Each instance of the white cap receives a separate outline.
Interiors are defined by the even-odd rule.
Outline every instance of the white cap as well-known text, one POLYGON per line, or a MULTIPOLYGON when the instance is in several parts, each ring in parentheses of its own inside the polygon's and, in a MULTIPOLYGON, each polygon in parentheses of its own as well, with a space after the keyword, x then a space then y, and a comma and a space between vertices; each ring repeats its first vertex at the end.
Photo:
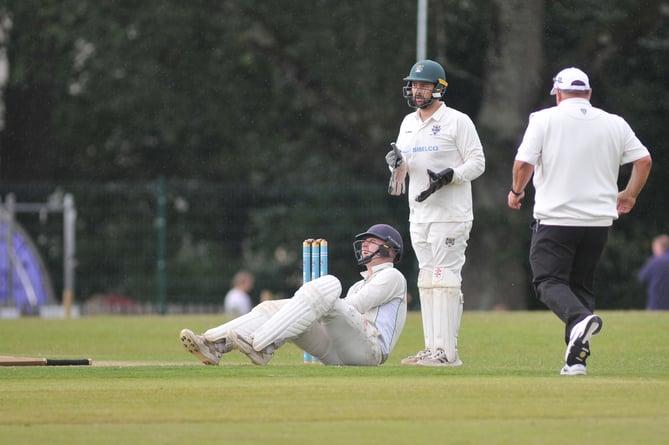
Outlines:
POLYGON ((557 90, 586 91, 590 90, 589 78, 586 73, 579 69, 574 67, 570 67, 559 72, 553 79, 554 82, 552 90, 550 92, 551 95, 555 95, 557 90))

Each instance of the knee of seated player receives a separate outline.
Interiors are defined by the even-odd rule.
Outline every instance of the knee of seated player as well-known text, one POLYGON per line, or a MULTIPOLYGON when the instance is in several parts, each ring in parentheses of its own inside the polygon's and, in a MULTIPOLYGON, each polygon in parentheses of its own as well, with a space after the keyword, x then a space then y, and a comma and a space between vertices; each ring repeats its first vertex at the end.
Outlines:
POLYGON ((301 300, 311 307, 314 312, 319 316, 321 316, 329 311, 341 295, 342 289, 340 281, 335 277, 331 275, 327 275, 306 283, 298 290, 293 298, 301 300))
POLYGON ((271 315, 279 311, 279 309, 289 300, 285 299, 279 300, 269 300, 262 302, 254 307, 251 311, 269 315, 271 315))

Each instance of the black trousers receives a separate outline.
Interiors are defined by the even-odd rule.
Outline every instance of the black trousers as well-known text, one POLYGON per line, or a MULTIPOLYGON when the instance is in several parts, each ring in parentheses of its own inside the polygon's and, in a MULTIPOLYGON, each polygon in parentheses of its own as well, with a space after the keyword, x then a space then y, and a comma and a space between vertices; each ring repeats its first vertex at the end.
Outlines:
POLYGON ((593 291, 595 273, 608 238, 609 227, 548 226, 535 221, 532 226, 532 235, 529 259, 533 275, 533 285, 537 298, 556 314, 565 324, 565 343, 569 342, 569 334, 573 325, 594 312, 596 300, 593 291))

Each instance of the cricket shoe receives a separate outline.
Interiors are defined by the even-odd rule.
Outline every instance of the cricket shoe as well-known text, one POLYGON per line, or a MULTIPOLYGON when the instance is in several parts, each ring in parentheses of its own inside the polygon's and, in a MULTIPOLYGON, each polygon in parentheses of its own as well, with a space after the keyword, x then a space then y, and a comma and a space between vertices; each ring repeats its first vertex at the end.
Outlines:
POLYGON ((401 364, 405 365, 416 366, 421 359, 429 357, 432 353, 429 349, 425 349, 416 353, 415 355, 409 356, 401 360, 401 364))
POLYGON ((247 355, 254 364, 259 365, 267 365, 272 358, 274 353, 274 346, 270 345, 260 351, 256 351, 253 347, 252 340, 240 335, 233 331, 230 331, 228 336, 236 347, 243 353, 247 355))
POLYGON ((570 339, 565 354, 565 365, 561 371, 561 375, 586 375, 586 360, 590 355, 590 339, 600 331, 603 323, 600 317, 596 315, 590 315, 572 327, 570 334, 570 339))
MULTIPOLYGON (((589 348, 589 342, 593 336, 597 334, 601 329, 603 323, 601 318, 596 315, 590 315, 585 318, 573 326, 570 333, 570 337, 565 354, 565 361, 569 363, 569 357, 572 356, 572 358, 577 360, 580 355, 578 348, 582 346, 589 348), (572 349, 576 342, 580 342, 580 346, 578 344, 573 352, 572 349)), ((583 362, 589 354, 589 349, 587 355, 583 358, 583 362)))
POLYGON ((563 375, 567 375, 571 376, 576 375, 585 375, 587 374, 585 365, 579 364, 569 365, 565 364, 565 366, 561 369, 560 374, 563 375))
POLYGON ((194 334, 190 329, 183 329, 180 333, 180 339, 182 344, 189 352, 197 357, 203 364, 215 366, 218 365, 223 353, 227 351, 223 343, 216 343, 206 340, 203 336, 194 334))
POLYGON ((566 361, 565 366, 560 370, 561 375, 586 375, 586 358, 590 355, 589 342, 584 343, 577 338, 571 345, 566 361))
POLYGON ((419 360, 417 364, 420 366, 435 367, 458 367, 463 365, 463 362, 459 358, 457 352, 453 361, 449 361, 446 354, 444 350, 439 347, 434 353, 429 356, 419 360))

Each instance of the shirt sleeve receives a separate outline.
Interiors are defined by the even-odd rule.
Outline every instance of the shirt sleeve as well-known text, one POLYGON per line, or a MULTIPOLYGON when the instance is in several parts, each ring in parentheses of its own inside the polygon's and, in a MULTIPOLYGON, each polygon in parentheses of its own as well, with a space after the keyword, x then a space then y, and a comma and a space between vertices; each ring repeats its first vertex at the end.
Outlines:
POLYGON ((543 146, 543 134, 544 134, 542 122, 543 120, 537 112, 530 114, 528 125, 520 145, 517 150, 515 160, 525 162, 534 165, 538 164, 543 146))
POLYGON ((461 154, 463 160, 463 164, 454 168, 454 173, 453 182, 456 184, 464 182, 470 182, 482 175, 485 169, 485 158, 481 142, 473 122, 468 116, 462 115, 457 133, 457 138, 456 145, 461 154))
POLYGON ((403 275, 395 268, 390 268, 378 272, 367 280, 367 282, 360 282, 360 285, 353 285, 344 299, 350 304, 359 312, 363 314, 394 299, 402 296, 404 287, 403 283, 404 279, 403 275))
POLYGON ((637 160, 647 156, 650 154, 648 150, 637 137, 627 122, 620 118, 622 129, 624 133, 624 142, 623 153, 621 159, 621 165, 636 161, 637 160))

